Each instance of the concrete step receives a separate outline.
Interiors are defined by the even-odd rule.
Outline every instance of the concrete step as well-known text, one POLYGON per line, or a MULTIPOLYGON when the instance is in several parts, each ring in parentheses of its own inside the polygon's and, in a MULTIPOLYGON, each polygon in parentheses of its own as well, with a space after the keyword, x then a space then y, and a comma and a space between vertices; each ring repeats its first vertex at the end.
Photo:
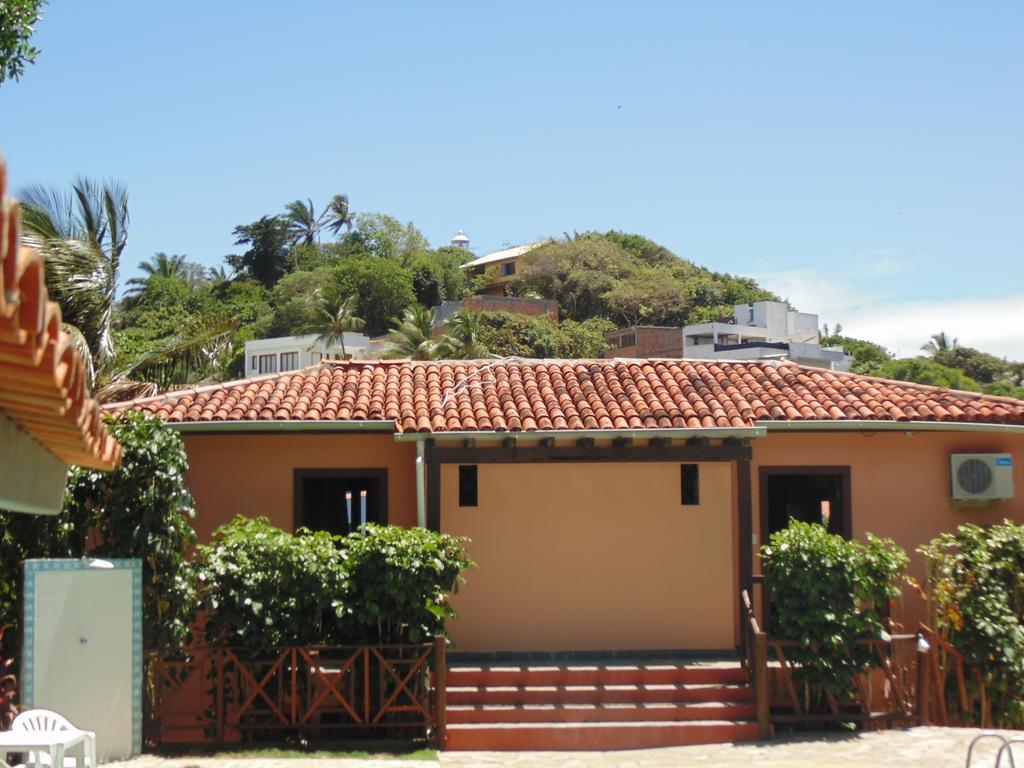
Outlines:
POLYGON ((740 684, 748 682, 745 671, 736 663, 686 665, 668 664, 643 664, 639 665, 617 664, 528 665, 450 666, 446 675, 450 686, 549 686, 639 684, 740 684))
POLYGON ((576 704, 556 705, 552 704, 532 705, 449 705, 447 709, 447 720, 448 724, 517 723, 676 721, 713 720, 720 721, 750 720, 756 718, 756 708, 753 704, 710 702, 691 703, 668 703, 576 704))
POLYGON ((447 750, 608 750, 646 748, 756 740, 758 726, 750 721, 700 721, 667 722, 651 721, 575 723, 550 723, 452 724, 448 726, 447 750))
POLYGON ((754 699, 753 689, 745 685, 682 684, 624 684, 620 685, 516 686, 447 686, 447 701, 448 705, 512 705, 545 704, 674 703, 693 702, 748 702, 754 699))

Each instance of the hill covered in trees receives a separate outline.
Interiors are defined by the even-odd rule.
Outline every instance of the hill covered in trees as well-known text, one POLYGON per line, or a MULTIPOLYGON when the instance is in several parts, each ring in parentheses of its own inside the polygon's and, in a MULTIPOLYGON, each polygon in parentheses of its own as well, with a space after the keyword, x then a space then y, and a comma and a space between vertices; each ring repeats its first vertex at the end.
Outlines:
MULTIPOLYGON (((577 233, 547 242, 522 258, 514 293, 558 301, 561 320, 494 313, 457 317, 439 339, 432 326, 431 307, 472 294, 480 287, 461 266, 475 255, 456 246, 433 247, 416 226, 382 213, 352 213, 346 196, 336 195, 322 208, 299 200, 233 229, 237 251, 212 268, 179 255, 158 253, 140 265, 142 276, 129 281, 119 296, 121 259, 128 235, 127 193, 119 186, 81 179, 69 192, 34 187, 23 194, 26 240, 47 255, 49 286, 73 335, 92 360, 94 385, 104 399, 119 399, 183 385, 234 378, 243 375, 246 340, 309 333, 328 335, 358 329, 371 336, 389 333, 393 354, 412 357, 465 356, 597 357, 607 348, 603 334, 614 328, 636 324, 675 326, 712 320, 731 314, 733 304, 778 298, 751 279, 713 271, 689 261, 643 236, 615 231, 577 233)), ((838 327, 824 341, 845 346, 854 356, 856 372, 1021 396, 1022 367, 935 336, 929 356, 896 361, 879 345, 842 336, 838 327)))

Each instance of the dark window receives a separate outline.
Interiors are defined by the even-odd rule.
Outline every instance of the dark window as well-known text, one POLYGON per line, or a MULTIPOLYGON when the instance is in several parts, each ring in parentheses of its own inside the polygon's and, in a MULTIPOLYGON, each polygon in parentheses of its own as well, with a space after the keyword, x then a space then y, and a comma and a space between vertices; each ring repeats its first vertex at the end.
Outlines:
POLYGON ((280 371, 286 371, 294 370, 299 367, 298 362, 298 352, 288 352, 286 353, 281 353, 280 358, 280 371))
POLYGON ((793 518, 805 522, 823 524, 831 533, 849 536, 848 516, 849 508, 848 473, 836 471, 830 472, 802 472, 798 469, 791 474, 776 472, 767 475, 764 482, 765 494, 761 503, 767 505, 767 535, 785 528, 793 518))
POLYGON ((478 507, 478 465, 459 465, 459 507, 478 507))
POLYGON ((699 505, 700 501, 699 464, 681 464, 681 505, 699 505))
POLYGON ((516 270, 515 263, 506 263, 501 265, 501 276, 510 276, 515 274, 516 270))
POLYGON ((294 528, 306 527, 312 530, 324 530, 339 535, 345 535, 358 529, 362 519, 362 511, 365 507, 366 522, 387 524, 387 469, 296 469, 294 473, 294 528))
POLYGON ((268 354, 264 355, 260 355, 258 359, 258 371, 260 374, 273 373, 277 372, 277 366, 278 356, 275 354, 268 354))
POLYGON ((631 333, 625 334, 619 337, 619 342, 618 344, 619 348, 632 347, 636 345, 636 337, 635 333, 631 333))

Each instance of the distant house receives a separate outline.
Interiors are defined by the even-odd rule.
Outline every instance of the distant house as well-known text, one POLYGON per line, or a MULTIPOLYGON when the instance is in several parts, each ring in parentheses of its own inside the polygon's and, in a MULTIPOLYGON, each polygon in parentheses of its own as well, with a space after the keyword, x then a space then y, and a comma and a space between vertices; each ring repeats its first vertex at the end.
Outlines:
POLYGON ((532 243, 489 253, 463 265, 462 268, 474 276, 492 273, 492 277, 488 284, 480 293, 491 295, 503 295, 507 284, 517 279, 518 263, 519 259, 526 254, 547 243, 549 241, 539 241, 532 243))
POLYGON ((838 347, 823 347, 820 342, 818 315, 793 311, 783 302, 763 301, 754 303, 734 305, 734 315, 720 321, 677 327, 635 326, 612 331, 605 336, 611 347, 605 357, 656 357, 717 360, 738 360, 783 359, 805 365, 839 371, 847 371, 853 359, 838 347))
POLYGON ((367 359, 371 345, 371 339, 363 334, 346 332, 344 336, 344 352, 340 343, 328 347, 314 334, 273 338, 249 341, 245 343, 246 375, 250 376, 295 370, 327 360, 358 359, 367 359))

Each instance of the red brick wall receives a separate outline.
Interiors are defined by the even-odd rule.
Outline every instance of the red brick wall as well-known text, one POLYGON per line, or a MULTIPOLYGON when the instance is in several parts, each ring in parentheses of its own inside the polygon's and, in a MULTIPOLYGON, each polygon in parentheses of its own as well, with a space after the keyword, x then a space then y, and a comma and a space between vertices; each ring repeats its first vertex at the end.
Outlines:
POLYGON ((547 315, 552 321, 557 322, 559 318, 557 301, 552 300, 499 296, 472 296, 462 300, 462 308, 467 311, 478 312, 504 312, 516 314, 535 316, 547 315))
POLYGON ((613 347, 604 353, 606 358, 616 358, 669 357, 678 358, 682 356, 682 333, 680 328, 648 327, 634 327, 615 331, 605 336, 613 347), (633 333, 635 340, 635 344, 619 347, 619 339, 633 333))

